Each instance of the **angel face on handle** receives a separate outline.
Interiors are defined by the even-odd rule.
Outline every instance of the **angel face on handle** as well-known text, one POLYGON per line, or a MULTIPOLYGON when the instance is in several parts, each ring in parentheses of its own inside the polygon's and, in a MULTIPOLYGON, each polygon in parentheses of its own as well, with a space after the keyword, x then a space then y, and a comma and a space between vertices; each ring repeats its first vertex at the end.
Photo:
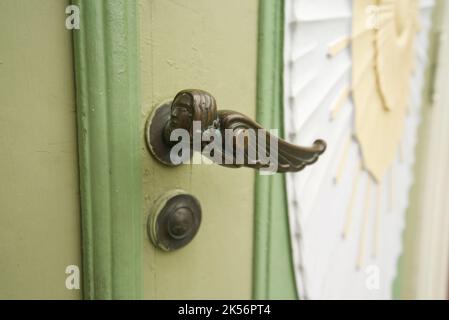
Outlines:
POLYGON ((175 129, 182 129, 187 130, 191 135, 193 127, 192 128, 193 121, 199 121, 201 124, 202 131, 206 130, 214 125, 217 118, 217 108, 215 100, 209 93, 199 90, 183 90, 177 94, 172 103, 171 108, 171 117, 169 123, 169 130, 171 131, 175 129))
POLYGON ((171 129, 184 129, 190 132, 193 121, 192 97, 186 93, 178 95, 172 104, 171 111, 170 125, 171 129))

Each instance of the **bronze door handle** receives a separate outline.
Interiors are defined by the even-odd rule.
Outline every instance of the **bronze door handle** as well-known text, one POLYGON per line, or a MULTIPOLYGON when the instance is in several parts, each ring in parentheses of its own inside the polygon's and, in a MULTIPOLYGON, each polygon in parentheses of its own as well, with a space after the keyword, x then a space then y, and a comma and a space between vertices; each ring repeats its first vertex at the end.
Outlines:
POLYGON ((234 111, 224 110, 218 111, 215 98, 205 91, 193 89, 180 91, 172 101, 163 104, 157 107, 147 121, 146 132, 146 142, 151 154, 160 162, 169 166, 176 166, 191 159, 193 151, 201 152, 214 162, 227 167, 248 167, 256 169, 268 169, 274 166, 276 172, 296 172, 316 162, 326 148, 326 143, 321 140, 316 140, 311 147, 297 146, 277 137, 243 114, 234 111))

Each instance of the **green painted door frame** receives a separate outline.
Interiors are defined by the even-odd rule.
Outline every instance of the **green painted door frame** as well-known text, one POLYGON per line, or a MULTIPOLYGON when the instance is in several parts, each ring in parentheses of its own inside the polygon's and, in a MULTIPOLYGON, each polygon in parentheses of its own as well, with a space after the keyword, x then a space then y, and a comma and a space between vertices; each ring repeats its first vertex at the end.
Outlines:
MULTIPOLYGON (((296 299, 297 297, 290 238, 286 192, 285 175, 278 174, 271 176, 256 175, 254 255, 253 288, 253 295, 255 299, 296 299)), ((283 50, 284 24, 284 1, 274 0, 259 0, 259 34, 257 92, 257 121, 265 127, 279 129, 282 137, 283 133, 283 50)))
POLYGON ((106 0, 102 1, 78 0, 73 2, 80 7, 80 30, 74 30, 75 69, 76 81, 80 182, 82 217, 83 283, 84 299, 137 299, 142 297, 142 249, 141 197, 140 116, 139 93, 137 4, 135 0, 106 0))

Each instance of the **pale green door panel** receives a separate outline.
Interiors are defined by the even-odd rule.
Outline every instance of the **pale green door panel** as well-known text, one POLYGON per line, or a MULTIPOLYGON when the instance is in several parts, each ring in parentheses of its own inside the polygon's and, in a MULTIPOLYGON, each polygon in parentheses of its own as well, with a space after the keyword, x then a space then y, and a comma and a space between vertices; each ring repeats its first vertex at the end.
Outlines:
MULTIPOLYGON (((144 203, 144 222, 156 198, 170 190, 181 188, 197 197, 203 207, 203 220, 198 236, 186 247, 173 253, 165 253, 155 249, 146 237, 144 245, 144 297, 160 299, 171 298, 255 298, 259 299, 282 298, 297 298, 291 257, 288 220, 283 176, 261 177, 249 169, 230 170, 214 165, 193 165, 169 170, 156 162, 142 146, 144 175, 143 183, 144 203)), ((181 89, 196 88, 210 91, 217 100, 219 108, 236 110, 258 120, 268 128, 282 128, 282 71, 283 1, 244 1, 198 0, 186 2, 177 1, 141 0, 140 5, 142 127, 154 107, 172 97, 181 89)))
MULTIPOLYGON (((257 39, 257 24, 258 0, 242 1, 238 0, 222 1, 199 0, 187 1, 141 0, 140 7, 142 127, 154 106, 173 97, 180 90, 190 88, 203 89, 213 94, 217 100, 219 108, 236 110, 255 118, 256 112, 257 39)), ((196 196, 203 207, 203 220, 198 234, 188 246, 176 252, 164 253, 154 248, 146 237, 144 244, 144 299, 186 298, 239 298, 248 299, 252 297, 254 171, 247 169, 234 170, 213 165, 200 165, 184 166, 174 169, 167 169, 156 162, 148 153, 142 141, 144 210, 143 223, 155 199, 167 191, 180 188, 196 196)))
POLYGON ((1 0, 0 5, 0 173, 1 180, 0 191, 0 299, 80 299, 81 290, 68 290, 65 285, 66 277, 66 267, 70 265, 81 265, 77 148, 76 135, 76 122, 71 33, 65 27, 65 11, 68 1, 54 0, 40 1, 18 0, 1 0))

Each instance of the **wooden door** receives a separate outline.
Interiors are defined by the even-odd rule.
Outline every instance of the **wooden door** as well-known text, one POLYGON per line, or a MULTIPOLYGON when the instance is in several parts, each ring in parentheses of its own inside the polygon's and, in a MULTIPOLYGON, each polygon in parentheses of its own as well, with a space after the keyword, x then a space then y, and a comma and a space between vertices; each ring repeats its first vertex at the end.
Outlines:
POLYGON ((1 171, 10 183, 3 185, 1 215, 6 258, 1 265, 10 297, 24 297, 23 292, 41 286, 44 281, 52 282, 46 289, 29 297, 69 297, 93 299, 136 298, 295 298, 283 175, 262 177, 251 169, 230 169, 214 165, 186 165, 176 168, 163 167, 149 154, 144 137, 145 124, 153 109, 183 89, 194 88, 206 90, 214 95, 220 109, 229 109, 243 113, 270 129, 282 127, 282 30, 283 2, 274 0, 228 1, 205 1, 125 0, 56 2, 49 0, 41 6, 9 1, 2 4, 2 22, 4 38, 0 60, 2 87, 2 148, 1 171), (203 217, 199 232, 190 244, 175 252, 163 252, 150 243, 146 228, 149 214, 161 194, 180 188, 197 198, 202 207, 203 217), (82 282, 80 290, 71 291, 65 284, 69 264, 81 268, 82 282), (47 245, 39 251, 35 238, 47 245))
MULTIPOLYGON (((214 95, 220 108, 237 110, 254 118, 256 114, 257 35, 258 1, 208 1, 196 0, 192 1, 142 1, 140 8, 140 34, 142 127, 155 106, 168 99, 173 99, 176 93, 183 89, 196 88, 205 90, 214 95)), ((157 199, 165 192, 176 189, 182 189, 196 197, 202 206, 202 222, 198 233, 191 243, 179 250, 167 253, 155 248, 146 237, 144 243, 144 297, 150 299, 173 298, 236 298, 249 299, 252 295, 252 279, 254 200, 254 172, 250 169, 233 170, 215 165, 183 165, 178 168, 168 168, 156 162, 143 145, 142 149, 143 171, 144 219, 157 199)))

